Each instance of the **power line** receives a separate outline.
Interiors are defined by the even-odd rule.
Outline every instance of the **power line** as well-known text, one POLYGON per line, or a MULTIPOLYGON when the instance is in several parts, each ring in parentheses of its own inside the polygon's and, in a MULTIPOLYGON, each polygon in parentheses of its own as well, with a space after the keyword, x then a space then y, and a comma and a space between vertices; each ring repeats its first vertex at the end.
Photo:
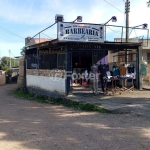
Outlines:
POLYGON ((11 55, 15 58, 15 56, 13 55, 11 51, 10 50, 11 55))
POLYGON ((40 33, 42 34, 52 39, 51 37, 44 33, 40 33))
POLYGON ((15 33, 14 33, 11 31, 10 31, 7 29, 1 26, 0 27, 0 28, 4 30, 6 32, 14 36, 18 37, 22 39, 24 39, 24 38, 20 36, 15 33))
POLYGON ((124 14, 124 12, 119 9, 107 1, 105 0, 104 1, 116 9, 124 14))
MULTIPOLYGON (((115 33, 119 34, 120 33, 121 35, 122 32, 114 30, 108 26, 105 27, 108 28, 115 33)), ((123 34, 125 32, 124 30, 123 34)), ((108 25, 109 25, 109 24, 108 23, 108 25)))
MULTIPOLYGON (((107 28, 108 28, 115 33, 119 33, 119 31, 116 31, 107 26, 107 28)), ((121 32, 120 31, 120 33, 121 33, 121 32)))
MULTIPOLYGON (((124 22, 127 22, 125 20, 125 16, 124 12, 119 9, 107 1, 105 0, 104 1, 116 9, 124 14, 124 22)), ((123 0, 124 2, 126 1, 124 0, 123 0)))
POLYGON ((135 28, 134 31, 137 38, 137 34, 135 28))

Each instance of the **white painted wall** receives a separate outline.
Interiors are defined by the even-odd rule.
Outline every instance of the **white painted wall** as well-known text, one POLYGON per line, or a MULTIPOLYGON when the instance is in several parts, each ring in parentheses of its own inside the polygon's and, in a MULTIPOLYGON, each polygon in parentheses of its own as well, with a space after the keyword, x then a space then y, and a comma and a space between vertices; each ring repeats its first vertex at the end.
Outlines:
POLYGON ((117 53, 119 52, 113 53, 110 51, 108 51, 108 63, 117 62, 118 62, 118 57, 112 57, 119 54, 117 53))
POLYGON ((27 75, 27 87, 34 87, 44 90, 52 92, 59 92, 57 93, 65 95, 65 78, 54 78, 46 76, 39 76, 31 75, 27 75))
POLYGON ((143 58, 142 59, 146 61, 147 61, 147 53, 150 53, 150 50, 147 50, 143 49, 143 58))

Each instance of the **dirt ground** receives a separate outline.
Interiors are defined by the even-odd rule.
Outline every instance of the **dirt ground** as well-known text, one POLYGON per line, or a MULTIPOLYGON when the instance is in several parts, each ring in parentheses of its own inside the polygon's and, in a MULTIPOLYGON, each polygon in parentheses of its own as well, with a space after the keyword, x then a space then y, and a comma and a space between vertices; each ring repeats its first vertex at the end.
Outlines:
MULTIPOLYGON (((150 113, 147 112, 147 110, 143 109, 143 114, 141 115, 135 113, 115 114, 105 114, 85 112, 77 111, 73 109, 69 109, 62 106, 58 106, 47 104, 42 104, 32 101, 17 98, 10 94, 9 90, 13 89, 17 86, 13 84, 12 85, 0 86, 0 150, 150 150, 150 113)), ((146 103, 150 103, 149 98, 146 103)))

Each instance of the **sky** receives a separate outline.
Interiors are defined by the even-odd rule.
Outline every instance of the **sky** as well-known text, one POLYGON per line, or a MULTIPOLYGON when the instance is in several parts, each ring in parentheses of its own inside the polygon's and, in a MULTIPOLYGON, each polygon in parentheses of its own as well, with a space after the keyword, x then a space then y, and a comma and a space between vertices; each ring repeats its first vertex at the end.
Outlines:
MULTIPOLYGON (((83 23, 93 23, 98 24, 107 22, 112 16, 117 16, 117 22, 109 22, 109 25, 114 25, 125 26, 125 0, 24 0, 26 1, 18 0, 0 0, 0 7, 1 5, 0 14, 0 58, 4 56, 9 56, 9 49, 11 52, 11 57, 20 56, 20 52, 22 47, 24 47, 25 43, 25 38, 30 36, 31 37, 40 31, 49 26, 55 22, 55 15, 60 14, 64 15, 64 21, 67 22, 73 21, 78 16, 83 16, 83 23)), ((149 13, 150 15, 150 6, 148 9, 147 4, 148 0, 130 0, 130 4, 129 25, 130 27, 140 25, 144 23, 150 24, 149 13)), ((117 28, 111 27, 111 29, 107 28, 107 39, 113 41, 114 38, 121 38, 121 28, 117 28)), ((47 36, 44 35, 41 37, 46 38, 50 37, 55 39, 57 34, 56 26, 55 26, 44 32, 47 36)), ((142 35, 147 35, 142 31, 137 30, 131 33, 131 37, 141 36, 142 35)))

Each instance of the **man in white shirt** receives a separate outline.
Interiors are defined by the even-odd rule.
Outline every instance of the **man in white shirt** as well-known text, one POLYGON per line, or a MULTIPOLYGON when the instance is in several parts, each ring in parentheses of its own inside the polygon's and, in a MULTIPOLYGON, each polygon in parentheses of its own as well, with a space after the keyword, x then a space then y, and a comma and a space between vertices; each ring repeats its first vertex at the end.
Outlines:
POLYGON ((91 80, 93 80, 93 85, 94 93, 97 94, 98 94, 98 69, 97 65, 94 64, 91 68, 92 72, 91 76, 90 74, 91 80))

